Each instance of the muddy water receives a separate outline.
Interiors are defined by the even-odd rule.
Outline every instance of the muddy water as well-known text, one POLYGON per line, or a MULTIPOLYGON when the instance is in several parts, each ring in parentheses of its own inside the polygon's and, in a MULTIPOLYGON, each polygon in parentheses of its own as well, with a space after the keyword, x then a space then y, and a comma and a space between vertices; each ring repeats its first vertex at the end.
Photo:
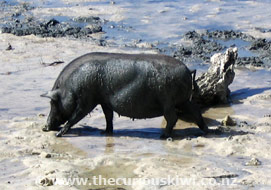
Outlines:
POLYGON ((244 115, 244 119, 248 119, 252 122, 257 120, 257 118, 261 118, 270 114, 270 108, 271 104, 270 100, 271 86, 271 71, 261 70, 249 71, 245 69, 243 70, 238 70, 236 73, 236 77, 234 82, 231 87, 232 91, 232 100, 233 102, 232 107, 236 115, 244 115), (260 107, 257 105, 264 102, 264 105, 260 107), (244 100, 249 100, 249 102, 244 104, 244 100))
MULTIPOLYGON (((90 158, 108 158, 109 164, 104 163, 97 165, 95 169, 83 168, 84 172, 80 176, 89 177, 96 175, 102 175, 107 178, 114 177, 138 177, 140 172, 147 171, 150 177, 152 173, 143 167, 145 164, 153 167, 153 173, 158 170, 169 169, 163 173, 173 174, 174 168, 187 174, 193 173, 198 167, 200 172, 206 171, 206 176, 213 172, 205 168, 213 168, 244 176, 248 174, 242 169, 242 164, 248 156, 228 156, 235 153, 223 154, 208 144, 208 140, 218 141, 223 138, 227 139, 230 135, 224 134, 220 135, 212 134, 204 138, 195 124, 179 121, 174 131, 176 137, 173 142, 169 141, 163 141, 159 138, 165 124, 163 117, 145 120, 133 120, 115 115, 114 124, 114 137, 107 137, 99 133, 105 129, 105 119, 99 106, 86 118, 74 127, 64 138, 70 143, 81 150, 75 153, 90 158)), ((200 29, 240 29, 246 31, 255 27, 270 28, 270 10, 264 7, 270 7, 269 1, 199 1, 128 1, 120 0, 114 5, 125 9, 125 20, 118 22, 108 22, 105 26, 105 37, 113 40, 116 46, 123 46, 123 44, 141 40, 149 42, 158 41, 165 44, 178 43, 182 34, 186 31, 200 29)), ((16 60, 12 60, 5 71, 20 71, 6 79, 2 72, 0 78, 6 83, 0 85, 3 90, 0 112, 2 118, 10 118, 18 116, 25 116, 34 115, 38 112, 48 112, 48 101, 36 97, 51 87, 62 66, 55 68, 41 68, 36 66, 40 58, 30 60, 32 64, 24 63, 18 65, 16 60), (31 88, 25 90, 26 86, 31 88)), ((234 82, 230 87, 232 94, 232 104, 208 109, 203 113, 209 127, 215 128, 220 124, 220 120, 227 115, 233 116, 238 122, 245 121, 251 124, 257 124, 258 119, 270 114, 271 70, 244 70, 236 70, 236 76, 234 82), (258 103, 264 105, 259 108, 258 103), (244 103, 247 99, 250 103, 244 103)), ((67 4, 60 1, 46 1, 38 5, 47 8, 60 7, 87 6, 94 7, 109 3, 107 1, 91 2, 80 1, 67 4)), ((227 46, 236 45, 240 48, 240 56, 254 56, 246 49, 247 43, 235 41, 222 42, 227 46)), ((190 63, 190 66, 204 72, 209 66, 198 63, 190 63)), ((70 150, 56 145, 55 150, 64 152, 70 150)), ((73 56, 69 55, 66 61, 71 61, 73 56)), ((69 20, 66 16, 57 19, 69 20)), ((238 152, 243 148, 237 147, 238 152)), ((265 163, 271 163, 267 159, 265 163)), ((221 149, 228 148, 222 146, 221 149)))
MULTIPOLYGON (((220 30, 232 29, 244 31, 248 31, 256 27, 261 28, 270 28, 269 18, 271 13, 266 7, 270 7, 270 1, 240 1, 236 0, 226 1, 208 1, 194 0, 190 1, 166 0, 168 1, 158 0, 153 1, 149 0, 141 0, 137 1, 127 0, 116 0, 116 6, 126 9, 124 21, 119 22, 125 26, 117 29, 117 32, 113 32, 110 28, 106 28, 109 37, 113 38, 117 41, 126 43, 135 40, 145 40, 150 42, 157 41, 162 41, 166 40, 172 43, 179 42, 181 34, 182 34, 188 31, 197 30, 213 30, 222 29, 220 30)), ((100 4, 105 2, 101 1, 94 4, 100 4)))
MULTIPOLYGON (((211 168, 219 165, 220 170, 225 170, 230 173, 236 174, 240 177, 248 175, 242 168, 245 157, 225 157, 222 155, 215 155, 211 154, 201 155, 201 160, 198 160, 198 153, 207 146, 205 143, 185 143, 189 137, 193 139, 201 136, 201 132, 193 123, 189 123, 179 120, 176 126, 174 132, 177 137, 173 142, 161 141, 159 137, 165 125, 165 122, 162 117, 148 120, 139 120, 133 121, 128 118, 115 116, 114 124, 114 137, 106 137, 99 134, 105 127, 105 120, 99 107, 89 118, 84 120, 81 128, 73 129, 74 137, 66 137, 69 142, 87 152, 90 157, 119 155, 121 162, 115 161, 113 165, 108 167, 100 166, 94 170, 85 172, 84 176, 102 175, 108 177, 137 177, 134 170, 139 167, 136 163, 130 162, 130 159, 136 160, 152 158, 163 158, 166 156, 171 164, 176 164, 184 168, 196 166, 201 163, 209 164, 211 168), (180 144, 185 144, 179 149, 180 144)), ((136 3, 129 1, 118 1, 116 4, 129 10, 125 13, 127 18, 121 23, 125 26, 114 30, 110 27, 105 27, 108 37, 115 40, 116 44, 121 45, 128 42, 139 40, 150 42, 156 41, 160 41, 168 43, 176 43, 184 31, 198 29, 226 29, 239 27, 245 30, 250 29, 247 23, 242 25, 242 14, 248 13, 253 6, 246 1, 218 2, 211 3, 207 1, 203 2, 198 2, 200 5, 195 6, 195 2, 187 1, 183 4, 177 1, 141 1, 136 3), (234 12, 233 17, 224 19, 229 12, 234 12), (233 9, 237 8, 241 9, 245 9, 246 11, 239 12, 233 9), (203 20, 207 14, 209 19, 203 20), (157 7, 153 10, 151 7, 157 7), (242 7, 247 4, 246 8, 242 7)), ((203 114, 207 123, 211 128, 219 126, 221 121, 226 115, 230 115, 234 117, 239 121, 245 120, 252 123, 257 118, 269 113, 268 106, 261 108, 254 106, 240 104, 243 98, 247 98, 270 90, 270 81, 271 75, 270 71, 262 70, 258 71, 242 70, 237 70, 235 79, 231 87, 233 97, 232 104, 208 109, 203 114), (250 120, 246 119, 254 118, 250 120)), ((249 52, 246 47, 248 43, 243 41, 233 40, 220 43, 226 46, 230 46, 234 44, 240 48, 239 56, 253 56, 253 53, 249 52)), ((192 63, 191 66, 203 72, 208 68, 204 65, 196 65, 192 63)), ((210 135, 211 138, 218 139, 225 135, 210 135)), ((257 19, 247 16, 251 19, 251 23, 257 23, 257 19)), ((108 26, 113 25, 116 23, 108 23, 108 26)))

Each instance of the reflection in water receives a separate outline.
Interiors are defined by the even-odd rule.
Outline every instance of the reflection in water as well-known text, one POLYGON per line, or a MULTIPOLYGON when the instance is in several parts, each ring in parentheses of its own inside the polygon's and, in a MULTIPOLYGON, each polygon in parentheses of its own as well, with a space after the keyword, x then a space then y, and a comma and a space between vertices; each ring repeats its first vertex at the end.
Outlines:
MULTIPOLYGON (((234 109, 233 111, 232 107, 228 104, 224 105, 214 106, 201 111, 204 113, 202 114, 207 125, 208 126, 210 127, 219 125, 221 123, 217 121, 225 117, 225 116, 234 114, 234 109)), ((198 127, 195 123, 188 121, 186 121, 179 119, 175 127, 174 126, 175 131, 180 131, 184 129, 194 128, 198 128, 198 127)), ((162 126, 164 127, 166 126, 166 122, 164 119, 162 122, 162 126)))
MULTIPOLYGON (((66 136, 71 143, 83 150, 87 152, 90 157, 101 155, 108 155, 122 153, 129 155, 133 154, 140 155, 147 153, 151 155, 156 154, 163 154, 172 153, 181 155, 185 152, 187 153, 190 151, 178 151, 171 149, 172 145, 188 138, 202 136, 202 132, 195 123, 178 120, 177 124, 173 131, 174 139, 173 137, 174 142, 168 142, 164 140, 160 140, 160 136, 167 122, 162 117, 145 120, 138 120, 132 121, 128 118, 124 117, 116 117, 114 120, 114 133, 112 137, 108 137, 100 133, 104 130, 105 120, 104 116, 99 117, 89 117, 83 121, 91 125, 91 126, 82 125, 81 127, 75 126, 70 132, 80 134, 77 136, 71 135, 73 136, 68 137, 68 133, 66 136)), ((221 123, 218 120, 223 118, 227 115, 232 115, 234 110, 228 105, 221 106, 210 108, 203 113, 206 122, 209 127, 217 126, 221 123)), ((103 115, 100 111, 96 109, 98 115, 103 115)))
POLYGON ((213 126, 217 126, 221 123, 216 120, 220 120, 224 118, 225 118, 225 116, 234 114, 234 110, 232 108, 228 103, 227 105, 223 105, 212 107, 204 111, 203 116, 205 119, 206 123, 209 127, 213 126))
POLYGON ((115 144, 114 141, 115 143, 114 137, 106 137, 105 152, 105 154, 112 153, 114 153, 114 148, 115 144))

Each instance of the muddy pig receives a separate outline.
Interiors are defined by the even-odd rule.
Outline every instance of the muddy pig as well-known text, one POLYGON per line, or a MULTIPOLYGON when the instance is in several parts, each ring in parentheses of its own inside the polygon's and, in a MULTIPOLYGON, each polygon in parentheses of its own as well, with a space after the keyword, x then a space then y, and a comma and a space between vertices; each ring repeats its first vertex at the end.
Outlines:
POLYGON ((51 108, 44 131, 58 130, 60 125, 64 124, 64 127, 55 135, 58 137, 64 135, 69 129, 83 118, 94 109, 97 105, 101 105, 106 121, 106 127, 105 134, 113 134, 113 112, 117 112, 120 115, 138 119, 164 116, 167 123, 166 128, 160 138, 165 138, 170 137, 173 129, 178 119, 179 113, 185 113, 191 115, 196 123, 202 131, 207 132, 208 129, 204 122, 199 108, 190 100, 192 91, 193 81, 190 70, 181 62, 171 57, 163 55, 141 54, 98 53, 89 53, 74 60, 64 68, 56 80, 52 90, 42 95, 51 99, 51 108))

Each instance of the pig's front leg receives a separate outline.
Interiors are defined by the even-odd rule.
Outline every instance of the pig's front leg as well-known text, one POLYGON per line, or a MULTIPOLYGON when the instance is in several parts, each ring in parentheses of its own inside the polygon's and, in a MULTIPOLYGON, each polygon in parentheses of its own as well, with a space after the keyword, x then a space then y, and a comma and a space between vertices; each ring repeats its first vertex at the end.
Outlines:
POLYGON ((56 137, 60 137, 62 136, 69 131, 70 128, 86 116, 95 106, 94 105, 90 111, 88 111, 83 109, 83 105, 79 103, 78 103, 75 110, 72 115, 71 117, 61 130, 57 133, 56 132, 56 137))

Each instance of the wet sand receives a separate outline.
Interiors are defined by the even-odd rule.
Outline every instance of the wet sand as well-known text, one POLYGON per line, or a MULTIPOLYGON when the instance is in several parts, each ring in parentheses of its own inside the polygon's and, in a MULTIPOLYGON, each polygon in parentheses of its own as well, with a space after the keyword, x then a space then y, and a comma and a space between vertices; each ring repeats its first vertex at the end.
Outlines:
MULTIPOLYGON (((213 132, 204 136, 194 124, 178 121, 174 131, 175 136, 172 141, 166 141, 159 138, 165 123, 162 117, 145 120, 133 120, 115 115, 114 122, 114 137, 107 137, 99 133, 105 128, 105 120, 101 108, 97 107, 92 113, 79 123, 64 138, 55 138, 55 132, 46 133, 41 131, 46 121, 46 117, 49 111, 49 100, 38 96, 51 88, 57 76, 64 66, 77 57, 86 53, 95 51, 141 53, 157 53, 156 49, 136 48, 126 48, 122 46, 101 46, 91 40, 63 38, 41 38, 33 35, 20 37, 9 34, 0 34, 0 62, 1 66, 0 77, 1 84, 0 117, 0 189, 102 189, 181 189, 270 189, 271 157, 270 145, 271 129, 270 105, 271 99, 271 82, 270 69, 236 69, 236 75, 233 83, 230 87, 232 94, 232 104, 213 107, 207 110, 203 114, 209 126, 213 132), (174 185, 173 183, 163 183, 153 186, 136 182, 131 186, 122 185, 118 186, 72 185, 54 185, 55 179, 70 178, 90 178, 100 175, 107 178, 167 178, 167 176, 194 179, 196 183, 174 185), (222 126, 221 122, 226 115, 231 116, 237 124, 233 126, 222 126), (54 66, 45 66, 41 63, 51 63, 57 61, 65 62, 54 66), (229 179, 231 185, 222 185, 222 179, 229 179), (5 50, 10 42, 13 49, 9 51, 5 50), (204 181, 212 184, 200 184, 204 181)), ((111 4, 103 5, 95 5, 95 11, 86 14, 95 16, 107 14, 106 18, 115 21, 120 20, 126 16, 122 13, 125 9, 112 8, 110 13, 106 11, 111 4)), ((59 12, 67 14, 79 14, 81 8, 75 9, 63 8, 35 9, 35 14, 45 15, 59 12)), ((103 34, 92 34, 93 38, 99 39, 103 34)), ((199 7, 192 6, 191 12, 199 11, 199 7)), ((82 11, 82 17, 87 13, 82 11)))

